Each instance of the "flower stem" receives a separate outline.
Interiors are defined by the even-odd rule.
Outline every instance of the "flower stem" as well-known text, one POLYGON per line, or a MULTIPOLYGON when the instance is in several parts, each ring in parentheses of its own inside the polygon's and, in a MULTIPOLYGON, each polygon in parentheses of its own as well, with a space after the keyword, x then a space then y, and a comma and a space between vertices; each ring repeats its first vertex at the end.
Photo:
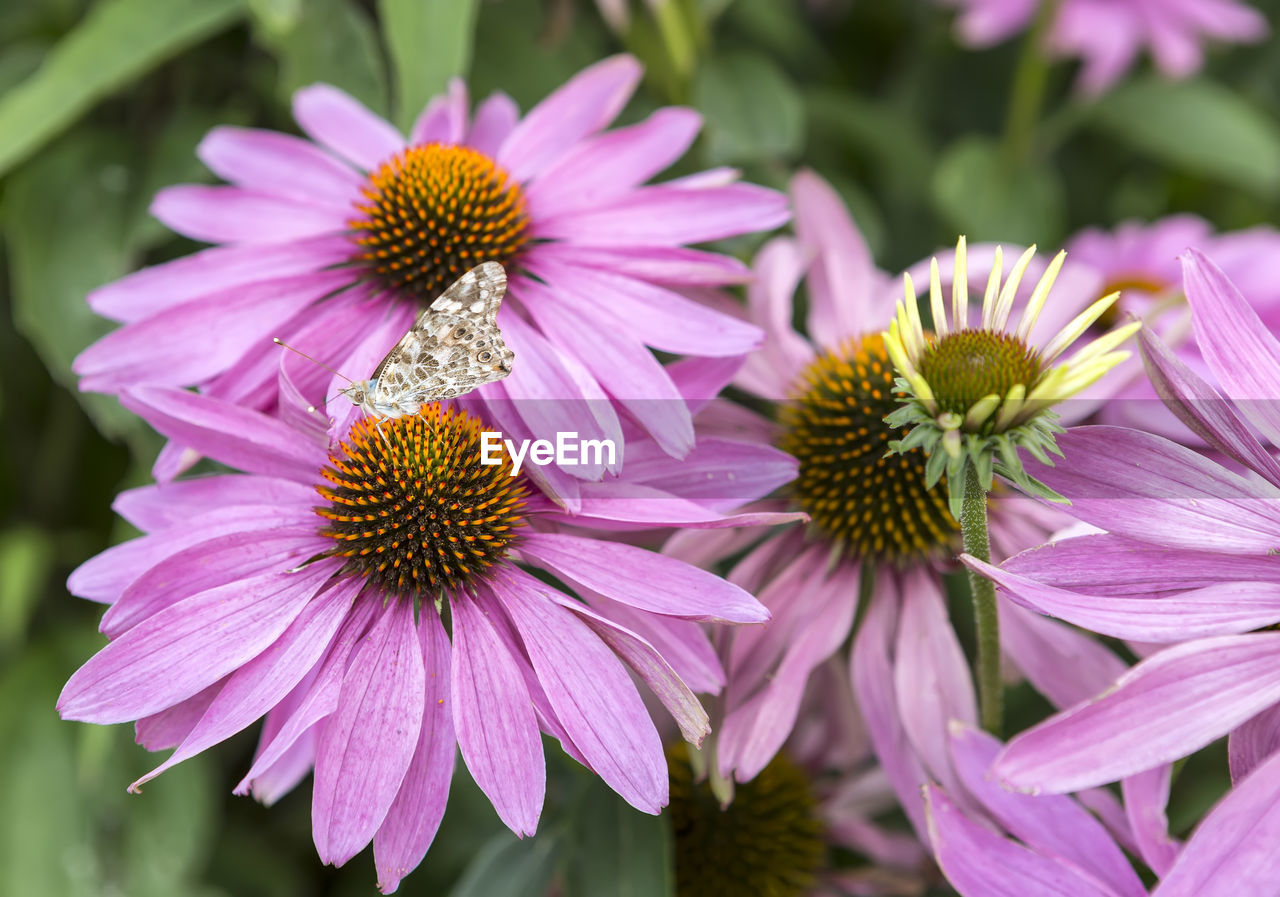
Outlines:
MULTIPOLYGON (((1003 685, 1001 679, 1001 663, 998 615, 994 583, 971 570, 968 575, 973 598, 977 639, 977 676, 981 724, 984 729, 997 737, 1001 734, 1003 709, 1003 685)), ((976 467, 970 462, 966 466, 964 495, 960 521, 965 552, 985 562, 991 562, 986 507, 987 494, 981 485, 976 467)))
POLYGON ((1030 155, 1047 79, 1049 66, 1044 49, 1045 39, 1055 17, 1058 5, 1057 0, 1041 0, 1031 27, 1026 34, 1013 80, 1005 121, 1004 148, 1007 159, 1015 165, 1026 161, 1030 155))

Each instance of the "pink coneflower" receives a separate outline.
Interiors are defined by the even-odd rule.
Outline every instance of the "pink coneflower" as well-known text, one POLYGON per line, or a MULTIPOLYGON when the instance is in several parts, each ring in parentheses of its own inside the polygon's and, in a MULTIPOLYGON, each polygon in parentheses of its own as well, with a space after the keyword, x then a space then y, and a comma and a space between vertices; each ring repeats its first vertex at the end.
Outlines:
POLYGON ((1201 352, 1231 401, 1191 371, 1147 331, 1142 341, 1157 389, 1188 427, 1249 472, 1243 476, 1161 437, 1122 428, 1090 427, 1070 431, 1060 439, 1068 461, 1044 473, 1046 482, 1072 500, 1071 514, 1109 532, 1067 540, 1017 557, 1002 570, 974 563, 1018 603, 1094 631, 1147 644, 1174 643, 1135 666, 1099 697, 1075 707, 1012 740, 995 771, 1014 787, 1060 792, 1100 784, 1178 759, 1229 733, 1233 776, 1238 779, 1275 748, 1280 718, 1280 633, 1258 630, 1280 621, 1280 571, 1274 555, 1280 543, 1280 466, 1249 425, 1256 427, 1273 446, 1280 443, 1280 345, 1222 271, 1193 249, 1183 256, 1185 292, 1193 310, 1201 352))
MULTIPOLYGON (((901 287, 875 266, 854 222, 833 190, 813 173, 803 172, 791 183, 797 238, 776 238, 762 249, 755 262, 756 279, 748 289, 749 315, 767 331, 764 346, 745 363, 737 384, 777 408, 776 423, 722 402, 709 404, 698 416, 699 424, 745 433, 793 452, 800 461, 800 474, 788 488, 793 506, 810 514, 811 527, 779 530, 760 540, 758 533, 679 533, 667 551, 703 564, 746 552, 729 575, 772 610, 770 627, 732 633, 720 643, 730 681, 720 705, 725 721, 716 731, 721 772, 741 782, 751 780, 781 748, 795 724, 801 697, 813 673, 847 644, 862 593, 870 598, 850 654, 852 685, 877 758, 920 837, 925 833, 920 787, 928 780, 955 781, 946 756, 945 729, 950 718, 972 721, 977 711, 965 657, 947 616, 940 574, 959 548, 959 528, 948 509, 945 485, 925 487, 925 461, 918 453, 886 458, 890 442, 902 434, 882 422, 897 407, 893 367, 880 332, 890 322, 901 287), (808 289, 808 338, 792 329, 795 294, 802 280, 808 289)), ((1008 495, 993 501, 992 537, 996 554, 1002 557, 1044 540, 1062 518, 1053 511, 1008 495)), ((1029 613, 1014 645, 1019 655, 1072 654, 1075 635, 1057 624, 1042 625, 1029 613)))
POLYGON ((941 786, 929 785, 926 799, 934 853, 944 874, 963 897, 989 897, 998 893, 1026 897, 1194 897, 1275 894, 1280 887, 1280 864, 1273 847, 1280 832, 1280 757, 1261 764, 1209 812, 1185 845, 1176 845, 1166 864, 1151 867, 1159 882, 1148 891, 1123 851, 1137 852, 1128 840, 1119 841, 1092 815, 1072 797, 1055 795, 1031 796, 1004 790, 987 773, 1001 746, 996 739, 958 726, 952 738, 952 756, 967 788, 997 827, 966 812, 941 786))
MULTIPOLYGON (((1171 78, 1184 78, 1198 71, 1203 63, 1202 43, 1205 39, 1236 43, 1257 42, 1268 34, 1267 21, 1260 12, 1237 0, 1062 0, 1048 34, 1047 47, 1055 55, 1083 60, 1078 84, 1085 93, 1096 94, 1105 91, 1126 73, 1142 49, 1149 49, 1160 71, 1171 78)), ((1029 27, 1042 0, 939 0, 960 10, 956 25, 960 38, 971 47, 984 47, 996 44, 1029 27)))
MULTIPOLYGON (((619 55, 587 68, 522 117, 508 96, 495 93, 469 114, 466 87, 458 81, 429 104, 406 137, 349 96, 326 84, 304 88, 294 96, 294 116, 308 139, 267 131, 219 126, 202 141, 197 154, 228 185, 169 187, 156 196, 151 212, 172 229, 193 240, 222 245, 127 276, 90 294, 93 309, 126 325, 83 352, 74 365, 83 389, 115 393, 135 384, 199 386, 209 395, 270 412, 276 403, 277 335, 358 380, 373 371, 354 365, 358 342, 379 332, 382 353, 407 329, 416 312, 471 267, 493 259, 508 268, 511 288, 498 322, 517 359, 512 377, 481 390, 487 399, 562 399, 523 425, 549 438, 550 429, 594 433, 617 429, 618 412, 599 399, 614 399, 671 454, 681 456, 693 446, 693 427, 669 376, 649 349, 694 356, 736 356, 759 344, 759 330, 680 295, 679 288, 740 282, 747 271, 732 258, 685 247, 779 225, 789 217, 783 195, 737 181, 734 171, 714 170, 657 184, 645 183, 681 156, 700 130, 700 115, 688 108, 663 108, 634 125, 607 131, 642 76, 633 58, 619 55)), ((175 445, 157 469, 170 476, 183 463, 175 445)))
POLYGON ((509 457, 483 464, 480 411, 427 407, 418 415, 327 430, 291 398, 282 419, 168 386, 126 389, 121 400, 167 436, 243 472, 146 487, 123 494, 115 507, 147 535, 108 550, 80 567, 68 581, 72 593, 109 604, 101 628, 112 640, 70 679, 57 704, 64 718, 100 723, 136 721, 140 741, 150 749, 177 748, 167 761, 132 787, 266 716, 255 762, 237 789, 272 802, 313 769, 312 832, 321 860, 342 865, 372 840, 380 887, 387 893, 423 858, 444 812, 456 746, 476 781, 510 829, 524 836, 537 828, 545 784, 541 734, 546 732, 638 809, 655 814, 668 799, 666 763, 658 734, 628 671, 646 683, 673 714, 685 738, 698 743, 708 730, 707 717, 689 687, 715 692, 724 678, 705 635, 693 621, 763 623, 769 613, 742 589, 675 559, 632 545, 591 537, 582 527, 731 526, 795 517, 728 516, 715 509, 729 497, 708 498, 708 484, 730 483, 739 500, 760 497, 794 475, 794 461, 767 447, 709 439, 680 463, 648 450, 666 463, 628 464, 628 476, 599 483, 579 515, 569 515, 514 471, 509 457), (514 561, 543 569, 578 592, 578 599, 532 575, 514 561))

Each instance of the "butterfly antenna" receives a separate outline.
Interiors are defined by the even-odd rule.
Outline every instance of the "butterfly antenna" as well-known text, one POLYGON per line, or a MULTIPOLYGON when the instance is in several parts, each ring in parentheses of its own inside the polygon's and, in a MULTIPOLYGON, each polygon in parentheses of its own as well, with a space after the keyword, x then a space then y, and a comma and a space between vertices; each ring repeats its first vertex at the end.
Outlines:
POLYGON ((350 378, 326 364, 320 361, 312 356, 297 349, 287 344, 277 337, 273 337, 274 343, 307 359, 327 370, 350 383, 354 382, 350 378))

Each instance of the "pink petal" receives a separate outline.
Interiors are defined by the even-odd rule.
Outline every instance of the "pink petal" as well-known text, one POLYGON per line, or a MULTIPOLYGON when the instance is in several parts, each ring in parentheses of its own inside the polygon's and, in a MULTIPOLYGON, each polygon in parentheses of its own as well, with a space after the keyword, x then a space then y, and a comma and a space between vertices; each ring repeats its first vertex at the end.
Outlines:
POLYGON ((347 259, 351 253, 351 243, 344 234, 291 241, 276 245, 224 246, 210 248, 137 271, 91 292, 86 300, 93 310, 103 316, 128 323, 162 312, 191 300, 262 280, 272 280, 319 271, 347 259))
POLYGON ((145 419, 163 434, 189 445, 202 454, 247 472, 311 483, 317 482, 320 468, 328 460, 321 449, 298 438, 297 432, 265 415, 225 402, 170 388, 139 386, 121 395, 122 404, 145 419))
POLYGON ((1230 398, 1236 401, 1238 409, 1274 444, 1280 444, 1280 343, 1271 334, 1247 301, 1216 265, 1197 250, 1190 249, 1181 257, 1186 296, 1193 313, 1200 348, 1206 361, 1230 398))
POLYGON ((228 182, 249 189, 311 203, 331 204, 350 214, 353 200, 358 198, 363 179, 354 171, 307 141, 275 131, 221 126, 209 132, 197 148, 197 154, 207 167, 228 182))
POLYGON ((1134 598, 1119 596, 1089 596, 1045 585, 986 564, 963 554, 960 559, 972 569, 997 583, 1005 595, 1027 608, 1059 618, 1098 633, 1144 642, 1161 643, 1217 635, 1236 634, 1269 625, 1280 619, 1280 583, 1222 583, 1156 598, 1134 598))
POLYGON ((1059 709, 1071 707, 1101 692, 1126 671, 1126 664, 1098 640, 1075 629, 1009 602, 1000 602, 1001 646, 1033 686, 1059 709))
POLYGON ((648 550, 628 545, 563 534, 531 533, 521 543, 520 552, 532 562, 548 569, 567 580, 621 602, 647 611, 681 618, 711 622, 753 623, 767 621, 769 612, 746 592, 712 574, 648 550))
POLYGON ((76 358, 72 369, 82 377, 82 390, 114 393, 137 383, 180 386, 196 385, 228 369, 255 339, 269 344, 271 334, 300 311, 346 283, 350 274, 339 272, 257 282, 249 286, 239 286, 177 306, 116 330, 90 346, 76 358))
POLYGON ((321 585, 341 564, 335 560, 322 560, 294 573, 274 573, 209 590, 166 608, 109 643, 74 674, 64 688, 57 704, 63 718, 103 724, 132 720, 147 716, 185 700, 257 656, 281 635, 321 585))
POLYGON ((412 147, 431 143, 454 145, 462 143, 466 134, 469 103, 467 86, 461 78, 454 77, 449 80, 446 93, 432 97, 411 128, 408 142, 412 147))
POLYGON ((643 74, 640 64, 630 56, 620 55, 606 59, 583 70, 534 107, 506 138, 498 152, 498 161, 518 180, 525 181, 537 176, 579 141, 609 124, 623 108, 643 74))
POLYGON ((319 143, 366 171, 371 171, 384 161, 405 147, 405 141, 396 129, 345 92, 325 84, 316 84, 297 91, 293 99, 293 115, 302 130, 319 143))
POLYGON ((450 686, 454 699, 454 719, 463 759, 480 789, 488 796, 502 821, 520 837, 535 833, 545 794, 545 762, 535 716, 521 672, 482 611, 469 596, 454 594, 450 601, 453 617, 453 648, 450 686))
POLYGON ((136 742, 150 751, 170 749, 179 745, 199 722, 226 682, 225 678, 213 684, 191 697, 155 714, 140 718, 135 724, 136 742))
POLYGON ((506 94, 499 91, 493 93, 481 103, 476 110, 466 141, 467 145, 490 156, 496 156, 499 149, 519 121, 519 109, 513 100, 506 94))
POLYGON ((569 211, 594 207, 618 197, 662 171, 684 154, 701 127, 701 116, 692 109, 667 107, 657 110, 642 122, 585 139, 540 175, 529 187, 526 194, 533 216, 539 219, 552 218, 569 211))
POLYGON ((556 716, 593 770, 612 788, 637 810, 656 815, 668 801, 668 773, 661 740, 648 712, 624 666, 602 640, 574 615, 561 607, 548 593, 552 590, 530 577, 504 578, 493 582, 490 592, 510 615, 556 716))
POLYGON ((1153 897, 1240 897, 1244 895, 1275 894, 1280 886, 1280 865, 1276 861, 1274 846, 1280 835, 1280 760, 1273 757, 1231 791, 1204 819, 1172 868, 1153 892, 1153 897))
POLYGON ((1104 883, 1122 897, 1146 897, 1146 890, 1127 858, 1098 821, 1071 798, 1054 795, 1029 796, 1003 789, 987 774, 1002 745, 993 737, 967 726, 955 725, 951 739, 955 767, 966 789, 1013 835, 1043 856, 1071 864, 1098 883, 1104 883))
POLYGON ((1128 818, 1143 860, 1158 876, 1163 876, 1175 861, 1181 844, 1169 836, 1166 810, 1168 802, 1172 771, 1171 764, 1164 764, 1151 770, 1123 779, 1122 786, 1125 806, 1128 818))
POLYGON ((178 185, 159 191, 150 208, 151 214, 172 230, 191 239, 209 243, 273 244, 346 231, 347 213, 332 206, 305 202, 232 186, 178 185))
POLYGON ((751 271, 742 262, 730 256, 680 247, 621 247, 609 248, 587 247, 564 243, 545 243, 530 247, 527 258, 535 263, 547 260, 575 268, 589 268, 659 284, 697 286, 716 286, 746 282, 751 279, 751 271))
POLYGON ((968 819, 937 785, 928 785, 925 790, 928 813, 928 826, 936 860, 950 883, 964 897, 1108 897, 1115 897, 1115 892, 1077 872, 1072 868, 999 836, 983 826, 968 819))
POLYGON ((136 792, 141 786, 166 770, 240 731, 262 716, 284 698, 305 677, 328 647, 363 583, 358 578, 336 580, 331 587, 316 594, 303 609, 275 643, 231 674, 203 716, 164 763, 131 784, 129 790, 136 792))
POLYGON ((134 526, 145 532, 164 529, 177 524, 189 524, 193 516, 228 506, 260 504, 303 506, 315 501, 314 489, 289 480, 228 474, 210 476, 164 484, 149 485, 126 490, 118 494, 111 507, 114 511, 134 526))
POLYGON ((1270 756, 1280 749, 1280 703, 1264 710, 1245 722, 1230 733, 1228 744, 1228 759, 1233 783, 1237 784, 1270 756))
POLYGON ((434 838, 444 814, 452 777, 457 746, 452 717, 452 703, 449 687, 450 665, 450 644, 439 617, 429 609, 421 613, 417 630, 425 669, 425 709, 417 746, 404 781, 381 826, 374 837, 374 852, 379 888, 383 894, 393 893, 402 878, 422 861, 434 838))
POLYGON ((1190 754, 1280 700, 1280 633, 1271 632, 1203 639, 1166 648, 1134 667, 1106 694, 1057 716, 1012 740, 995 767, 996 774, 1012 787, 1061 793, 1108 783, 1190 754))
POLYGON ((337 710, 324 723, 317 748, 312 805, 313 838, 321 861, 340 866, 366 846, 382 824, 408 770, 419 739, 425 704, 425 677, 421 647, 415 631, 413 601, 395 599, 362 640, 343 679, 337 710))
POLYGON ((637 188, 615 203, 588 211, 581 211, 539 224, 536 235, 543 238, 568 240, 588 246, 607 247, 632 245, 651 246, 674 246, 707 242, 756 231, 768 231, 785 224, 790 216, 785 196, 775 191, 747 184, 691 189, 666 184, 637 188))

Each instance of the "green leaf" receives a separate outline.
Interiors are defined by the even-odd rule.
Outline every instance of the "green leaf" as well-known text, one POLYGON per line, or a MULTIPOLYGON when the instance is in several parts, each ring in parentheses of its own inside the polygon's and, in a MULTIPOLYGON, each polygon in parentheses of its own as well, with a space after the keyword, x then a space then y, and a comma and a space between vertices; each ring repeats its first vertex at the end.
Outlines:
POLYGON ((564 897, 671 897, 675 894, 674 865, 669 825, 664 818, 639 813, 600 781, 592 781, 577 809, 569 843, 564 897))
POLYGON ((47 531, 30 526, 17 526, 0 533, 0 648, 6 648, 23 639, 31 616, 52 572, 55 556, 55 548, 52 536, 47 531))
POLYGON ((94 6, 83 20, 54 47, 36 72, 0 99, 0 175, 47 142, 102 99, 192 45, 227 28, 244 14, 240 0, 106 0, 94 6))
POLYGON ((704 113, 707 157, 714 164, 738 164, 771 160, 791 156, 798 152, 802 145, 804 114, 800 96, 782 71, 768 58, 754 54, 731 53, 711 58, 700 71, 694 86, 695 106, 704 113))
POLYGON ((267 33, 279 36, 286 35, 298 25, 303 9, 303 0, 245 0, 257 26, 267 33))
POLYGON ((1274 195, 1280 187, 1280 130, 1267 115, 1227 88, 1202 79, 1172 82, 1155 76, 1127 82, 1099 100, 1092 112, 1091 123, 1134 148, 1176 168, 1203 175, 1231 185, 1274 195))
POLYGON ((431 97, 443 91, 452 76, 466 76, 469 65, 478 10, 477 0, 378 0, 382 31, 394 69, 395 120, 406 133, 431 97))
POLYGON ((385 116, 388 111, 385 65, 374 25, 369 17, 359 6, 347 0, 303 0, 305 7, 295 27, 282 35, 263 31, 257 36, 277 56, 280 66, 278 89, 285 103, 297 89, 318 82, 332 84, 351 94, 377 113, 385 116))
POLYGON ((521 840, 508 832, 503 832, 496 836, 476 855, 451 893, 449 897, 524 897, 545 892, 554 872, 562 840, 554 831, 521 840))
POLYGON ((52 146, 37 159, 15 172, 8 180, 0 223, 9 252, 14 325, 32 344, 55 380, 75 392, 103 434, 113 438, 144 433, 147 427, 110 397, 76 392, 70 363, 81 350, 110 330, 113 325, 95 315, 84 301, 89 290, 123 275, 129 269, 127 234, 130 146, 119 136, 84 129, 52 146))
POLYGON ((1053 170, 1041 165, 1012 166, 994 142, 982 137, 966 137, 948 147, 935 172, 932 186, 935 204, 942 215, 972 242, 996 241, 1053 246, 1060 241, 1065 213, 1065 197, 1061 182, 1053 170))
POLYGON ((917 198, 927 193, 929 174, 935 167, 933 146, 920 121, 895 106, 858 97, 846 91, 821 88, 807 92, 805 99, 808 120, 822 142, 833 139, 843 144, 874 167, 875 183, 893 196, 917 198))

